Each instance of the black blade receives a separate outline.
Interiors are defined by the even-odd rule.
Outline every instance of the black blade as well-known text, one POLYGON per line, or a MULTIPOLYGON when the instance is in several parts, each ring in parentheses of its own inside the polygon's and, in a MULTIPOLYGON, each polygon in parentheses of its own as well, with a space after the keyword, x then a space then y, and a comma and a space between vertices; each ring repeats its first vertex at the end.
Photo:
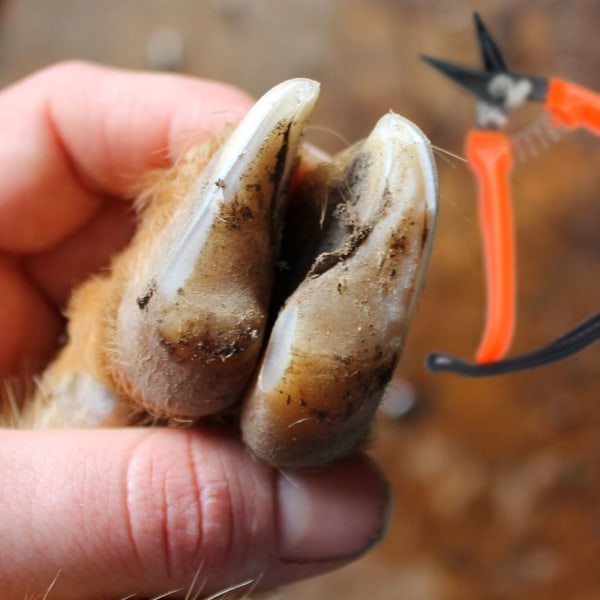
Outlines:
POLYGON ((478 13, 474 11, 473 16, 475 23, 478 42, 483 63, 486 71, 491 72, 508 72, 508 68, 502 53, 478 13))
POLYGON ((489 86, 490 82, 498 73, 487 72, 462 66, 421 54, 420 58, 457 84, 461 86, 477 96, 482 100, 490 104, 499 104, 501 99, 492 97, 489 92, 489 86))
POLYGON ((491 105, 502 106, 504 100, 503 96, 494 96, 489 92, 490 84, 495 77, 504 74, 511 77, 516 81, 526 79, 533 85, 527 100, 539 102, 544 102, 547 96, 548 84, 548 79, 507 72, 483 71, 455 64, 425 55, 421 55, 420 58, 457 84, 474 94, 483 101, 491 105))

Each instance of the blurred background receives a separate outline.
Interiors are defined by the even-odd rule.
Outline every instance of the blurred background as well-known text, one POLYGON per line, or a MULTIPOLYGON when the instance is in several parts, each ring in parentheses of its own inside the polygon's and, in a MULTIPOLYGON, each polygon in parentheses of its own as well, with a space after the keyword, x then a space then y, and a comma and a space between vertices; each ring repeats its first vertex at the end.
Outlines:
MULTIPOLYGON (((334 574, 296 585, 277 596, 286 599, 315 598, 440 600, 528 598, 587 600, 600 598, 600 348, 598 344, 557 365, 522 374, 479 380, 427 373, 423 359, 433 348, 472 357, 483 325, 484 289, 474 181, 463 161, 438 153, 441 205, 438 234, 426 287, 394 386, 405 399, 396 416, 380 415, 371 450, 391 480, 397 504, 386 541, 361 561, 334 574)), ((0 84, 5 85, 59 59, 82 58, 127 68, 168 69, 231 82, 258 96, 280 80, 295 76, 314 77, 324 85, 308 139, 332 152, 366 135, 380 116, 391 109, 416 121, 437 147, 461 155, 464 135, 473 122, 474 101, 416 58, 422 53, 474 65, 478 62, 471 12, 480 11, 516 71, 544 76, 557 75, 600 91, 599 0, 491 0, 479 3, 460 0, 107 0, 0 0, 0 84)), ((516 167, 512 179, 518 233, 519 279, 519 319, 514 353, 543 345, 600 307, 600 139, 577 131, 516 167)), ((523 120, 532 122, 537 116, 528 112, 523 120)))

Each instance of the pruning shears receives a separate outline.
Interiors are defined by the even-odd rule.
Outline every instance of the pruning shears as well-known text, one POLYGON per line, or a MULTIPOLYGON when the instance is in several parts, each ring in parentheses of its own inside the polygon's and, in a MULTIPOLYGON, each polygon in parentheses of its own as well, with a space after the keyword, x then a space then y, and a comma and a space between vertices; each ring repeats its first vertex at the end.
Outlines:
POLYGON ((554 127, 572 128, 583 127, 600 136, 600 95, 588 89, 558 78, 547 79, 518 74, 509 69, 501 52, 479 15, 474 13, 475 28, 484 69, 469 68, 427 56, 420 57, 446 76, 478 97, 476 127, 469 132, 466 139, 466 159, 478 182, 480 221, 484 248, 487 294, 486 323, 474 363, 468 362, 443 353, 431 353, 426 363, 432 371, 451 371, 470 376, 496 375, 536 367, 564 358, 600 339, 600 312, 596 313, 567 333, 543 348, 514 357, 506 358, 515 331, 516 315, 516 267, 513 219, 509 179, 513 163, 513 151, 510 139, 502 130, 508 122, 510 112, 527 101, 541 102, 554 127))

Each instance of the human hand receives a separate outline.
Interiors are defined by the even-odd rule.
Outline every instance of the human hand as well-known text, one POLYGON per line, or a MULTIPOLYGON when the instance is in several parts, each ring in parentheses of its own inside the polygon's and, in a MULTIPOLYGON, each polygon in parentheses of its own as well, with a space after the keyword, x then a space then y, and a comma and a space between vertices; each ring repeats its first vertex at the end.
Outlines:
MULTIPOLYGON (((145 596, 189 588, 196 575, 206 593, 252 578, 262 587, 269 587, 336 568, 365 551, 383 533, 388 507, 387 488, 375 466, 366 457, 351 457, 325 469, 293 473, 277 472, 250 456, 239 440, 215 427, 201 430, 138 429, 70 431, 0 431, 0 589, 5 599, 42 595, 56 577, 50 598, 116 598, 134 594, 145 596)), ((52 352, 62 326, 60 311, 73 285, 107 262, 109 255, 127 243, 133 227, 129 199, 135 195, 147 170, 171 164, 186 146, 242 117, 252 101, 236 90, 220 84, 175 76, 126 73, 83 64, 66 64, 45 70, 0 93, 0 161, 5 175, 0 182, 0 375, 42 366, 52 352)))

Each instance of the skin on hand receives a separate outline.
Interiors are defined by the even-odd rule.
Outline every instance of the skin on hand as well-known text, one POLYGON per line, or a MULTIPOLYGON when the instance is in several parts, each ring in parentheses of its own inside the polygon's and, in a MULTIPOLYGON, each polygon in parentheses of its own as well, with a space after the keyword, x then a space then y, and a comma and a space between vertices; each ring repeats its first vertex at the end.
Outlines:
POLYGON ((267 588, 336 568, 363 553, 379 539, 386 525, 386 487, 377 470, 366 457, 352 457, 325 469, 293 473, 277 472, 250 455, 240 442, 219 431, 152 429, 65 431, 5 431, 0 434, 0 496, 4 501, 0 525, 0 587, 6 600, 42 597, 53 579, 58 576, 50 598, 75 599, 121 598, 132 594, 144 598, 174 590, 188 591, 196 577, 205 595, 243 581, 254 580, 258 587, 267 588))
POLYGON ((3 133, 0 149, 0 163, 8 176, 0 179, 0 287, 11 302, 0 309, 0 375, 5 375, 25 366, 35 369, 46 360, 53 349, 61 323, 59 313, 73 285, 98 267, 106 264, 110 255, 126 243, 132 232, 130 204, 122 201, 136 196, 149 169, 169 166, 186 147, 219 130, 227 123, 238 122, 253 101, 240 91, 222 84, 170 75, 149 75, 123 72, 79 63, 68 63, 47 69, 9 87, 0 94, 0 128, 3 133))
MULTIPOLYGON (((361 554, 383 535, 389 508, 388 488, 376 467, 366 457, 352 457, 327 468, 301 473, 278 472, 257 461, 238 440, 219 430, 126 429, 75 431, 0 431, 0 588, 5 599, 41 596, 57 576, 52 594, 62 598, 143 597, 189 587, 197 573, 206 593, 258 577, 263 588, 330 570, 361 554)), ((176 76, 125 72, 79 63, 68 63, 46 69, 0 92, 0 163, 6 176, 0 180, 0 376, 42 366, 53 351, 62 326, 61 312, 72 286, 109 261, 109 256, 128 242, 133 228, 131 204, 149 169, 171 165, 186 147, 240 119, 253 102, 245 94, 222 84, 176 76)))

